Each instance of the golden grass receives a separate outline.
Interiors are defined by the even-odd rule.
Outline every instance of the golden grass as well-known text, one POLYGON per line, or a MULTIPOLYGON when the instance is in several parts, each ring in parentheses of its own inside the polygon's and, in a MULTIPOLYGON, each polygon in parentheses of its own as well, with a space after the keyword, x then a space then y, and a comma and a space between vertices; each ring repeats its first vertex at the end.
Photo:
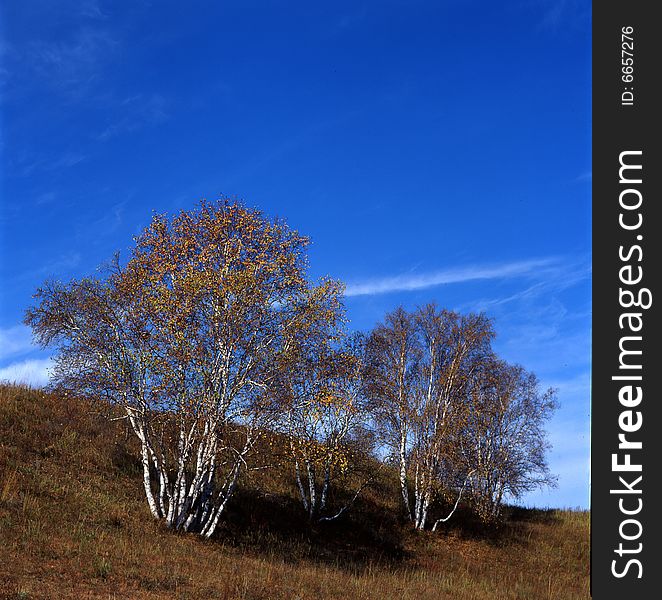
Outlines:
POLYGON ((12 385, 0 388, 0 598, 249 599, 449 599, 466 600, 499 599, 588 599, 589 515, 580 511, 514 509, 503 529, 484 534, 463 517, 442 532, 416 533, 395 517, 394 479, 387 476, 358 502, 354 510, 338 522, 310 529, 298 509, 288 473, 262 474, 237 494, 225 525, 214 540, 204 541, 193 535, 177 535, 164 529, 151 519, 142 495, 133 446, 120 421, 110 425, 87 403, 12 385))

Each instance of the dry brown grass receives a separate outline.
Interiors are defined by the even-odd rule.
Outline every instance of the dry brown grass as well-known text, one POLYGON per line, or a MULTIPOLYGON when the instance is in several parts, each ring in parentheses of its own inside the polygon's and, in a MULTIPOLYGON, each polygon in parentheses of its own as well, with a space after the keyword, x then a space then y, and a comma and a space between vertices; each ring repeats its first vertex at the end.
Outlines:
POLYGON ((387 472, 346 517, 325 527, 308 528, 296 503, 287 473, 261 473, 237 495, 226 523, 214 540, 204 542, 193 535, 177 535, 163 529, 149 517, 131 444, 121 421, 110 424, 87 403, 16 386, 0 386, 0 598, 245 599, 369 599, 376 598, 429 599, 588 599, 589 521, 587 512, 514 509, 503 529, 485 533, 461 515, 452 528, 436 533, 416 533, 396 518, 392 478, 387 472))

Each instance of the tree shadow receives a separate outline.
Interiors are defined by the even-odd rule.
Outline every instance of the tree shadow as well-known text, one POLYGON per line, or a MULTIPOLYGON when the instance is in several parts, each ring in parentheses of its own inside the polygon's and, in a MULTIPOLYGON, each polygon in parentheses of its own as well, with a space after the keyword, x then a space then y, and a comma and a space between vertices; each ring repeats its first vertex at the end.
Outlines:
MULTIPOLYGON (((438 530, 441 534, 452 535, 461 539, 482 541, 496 547, 503 547, 515 545, 525 546, 529 544, 530 538, 530 529, 532 524, 554 525, 560 521, 558 511, 554 509, 546 509, 526 508, 518 506, 504 506, 502 518, 492 522, 485 522, 467 505, 460 505, 454 515, 448 522, 441 524, 438 530)), ((437 507, 437 511, 432 511, 433 517, 436 512, 444 514, 443 508, 437 507)), ((431 519, 432 524, 435 519, 431 519)))
POLYGON ((333 521, 310 523, 302 506, 294 497, 285 494, 263 493, 244 488, 236 491, 226 515, 215 536, 218 541, 239 548, 246 553, 294 564, 304 561, 322 563, 352 571, 363 570, 370 566, 400 565, 410 557, 404 547, 402 527, 395 516, 381 504, 368 497, 358 499, 351 509, 333 521))

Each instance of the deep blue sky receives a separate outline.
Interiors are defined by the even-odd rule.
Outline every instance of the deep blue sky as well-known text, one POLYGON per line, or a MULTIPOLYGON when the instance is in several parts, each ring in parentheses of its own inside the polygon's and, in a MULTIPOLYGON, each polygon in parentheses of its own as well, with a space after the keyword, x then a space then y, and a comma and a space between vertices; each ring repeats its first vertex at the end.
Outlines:
POLYGON ((590 2, 567 0, 408 2, 168 2, 38 1, 7 2, 0 13, 1 188, 0 378, 44 382, 49 354, 32 348, 29 333, 19 322, 36 286, 50 275, 63 279, 90 273, 116 250, 126 250, 153 213, 192 207, 201 197, 233 196, 282 218, 313 239, 310 267, 314 275, 330 275, 348 282, 348 307, 352 328, 367 329, 400 303, 410 307, 429 301, 457 310, 484 310, 496 320, 498 352, 536 372, 544 384, 558 387, 561 408, 550 425, 552 469, 561 476, 558 490, 530 495, 524 502, 544 506, 588 506, 590 314, 590 198, 591 176, 590 2))

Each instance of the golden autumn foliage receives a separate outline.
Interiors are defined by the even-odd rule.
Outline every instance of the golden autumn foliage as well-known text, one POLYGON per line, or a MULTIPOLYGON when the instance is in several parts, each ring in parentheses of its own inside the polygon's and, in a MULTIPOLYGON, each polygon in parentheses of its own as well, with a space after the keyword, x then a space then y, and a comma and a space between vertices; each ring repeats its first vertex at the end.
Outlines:
POLYGON ((136 241, 136 245, 126 265, 116 259, 105 279, 86 279, 63 284, 48 283, 36 293, 37 304, 27 311, 26 320, 40 342, 57 346, 56 383, 77 393, 101 396, 121 407, 141 445, 145 493, 153 515, 175 529, 196 530, 208 537, 212 534, 243 470, 250 469, 249 460, 255 441, 281 418, 281 399, 273 390, 293 349, 340 325, 341 286, 328 278, 315 285, 308 281, 305 251, 310 241, 281 221, 266 219, 260 212, 226 200, 201 203, 198 208, 169 217, 157 214, 136 241))

